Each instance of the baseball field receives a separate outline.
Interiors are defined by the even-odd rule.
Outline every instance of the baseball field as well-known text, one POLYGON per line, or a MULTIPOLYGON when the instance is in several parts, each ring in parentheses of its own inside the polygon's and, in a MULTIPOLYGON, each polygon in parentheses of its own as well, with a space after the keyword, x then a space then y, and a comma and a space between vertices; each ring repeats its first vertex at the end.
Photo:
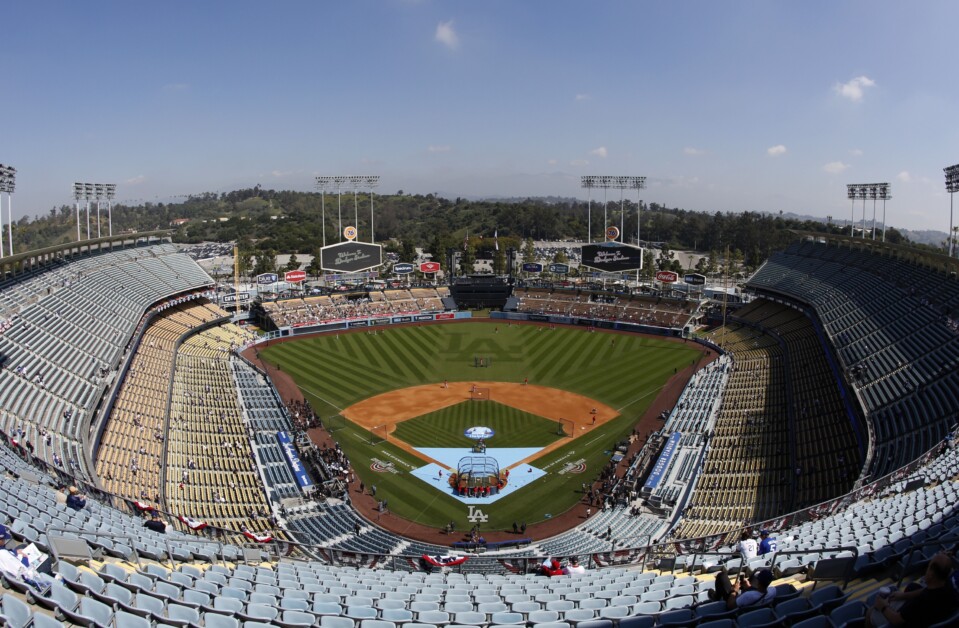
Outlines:
POLYGON ((534 467, 537 479, 481 509, 490 518, 483 528, 506 529, 515 521, 535 523, 565 512, 581 498, 581 485, 596 476, 609 460, 616 443, 627 437, 670 377, 698 359, 701 353, 685 345, 644 336, 590 332, 584 329, 511 324, 501 321, 412 326, 330 334, 280 344, 260 350, 260 358, 289 374, 350 458, 355 472, 367 487, 377 486, 377 499, 387 499, 390 511, 415 523, 439 528, 454 520, 459 529, 470 528, 468 505, 411 473, 429 464, 453 472, 450 463, 429 454, 440 450, 469 452, 473 442, 463 434, 468 427, 490 427, 496 434, 485 444, 492 449, 522 448, 524 458, 510 461, 503 469, 534 467))

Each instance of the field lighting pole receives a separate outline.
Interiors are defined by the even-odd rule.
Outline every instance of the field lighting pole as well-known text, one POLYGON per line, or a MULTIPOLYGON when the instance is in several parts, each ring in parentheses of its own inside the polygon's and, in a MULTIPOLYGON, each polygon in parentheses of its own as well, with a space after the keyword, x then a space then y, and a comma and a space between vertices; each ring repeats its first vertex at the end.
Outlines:
POLYGON ((90 200, 94 195, 94 185, 90 183, 84 183, 84 194, 86 202, 86 235, 88 241, 91 237, 90 224, 90 200))
POLYGON ((343 183, 347 182, 347 177, 343 176, 336 176, 332 178, 337 192, 338 222, 339 238, 341 242, 343 238, 343 235, 341 201, 341 192, 343 183))
POLYGON ((96 205, 97 219, 96 232, 97 230, 97 239, 101 238, 101 225, 100 206, 100 202, 104 194, 104 188, 103 184, 94 184, 94 196, 96 205))
POLYGON ((10 166, 5 166, 0 163, 0 257, 3 257, 2 224, 2 193, 6 192, 8 196, 8 233, 9 253, 12 257, 14 253, 12 235, 12 229, 13 225, 12 216, 12 194, 15 189, 15 183, 16 169, 10 166))
POLYGON ((379 184, 379 176, 375 175, 372 175, 364 177, 364 187, 368 188, 370 193, 370 207, 371 215, 370 224, 371 238, 370 242, 375 244, 374 220, 373 191, 379 184))
POLYGON ((950 222, 948 236, 948 254, 950 258, 954 256, 955 252, 955 238, 953 216, 953 196, 955 192, 959 191, 959 164, 944 168, 946 183, 946 190, 950 195, 950 222))
POLYGON ((637 246, 641 246, 641 231, 640 227, 641 221, 641 208, 640 191, 646 187, 646 176, 635 176, 633 177, 629 177, 630 181, 630 188, 637 190, 637 246))
MULTIPOLYGON (((883 225, 882 238, 882 242, 885 242, 886 226, 886 201, 892 198, 890 191, 891 185, 887 182, 878 184, 878 198, 883 201, 883 210, 882 219, 883 225)), ((874 228, 875 230, 875 223, 874 228)))
POLYGON ((84 184, 74 182, 74 197, 76 205, 76 214, 77 236, 77 242, 81 241, 80 205, 80 201, 84 196, 84 184))
POLYGON ((597 177, 593 176, 581 176, 581 187, 587 189, 588 197, 588 217, 587 221, 588 225, 588 243, 592 243, 591 232, 591 189, 597 186, 597 177))
POLYGON ((331 177, 321 176, 315 176, 315 185, 321 194, 321 211, 322 233, 322 238, 323 246, 326 247, 326 234, 325 225, 326 221, 325 216, 325 192, 332 182, 331 177))
POLYGON ((850 237, 854 237, 854 207, 855 201, 857 197, 857 184, 847 184, 847 198, 851 200, 851 208, 850 231, 850 237))
POLYGON ((348 179, 353 189, 354 203, 354 220, 353 224, 357 231, 359 230, 358 224, 358 202, 357 197, 358 189, 365 181, 366 176, 349 176, 348 179))
POLYGON ((108 205, 108 233, 111 238, 112 236, 112 202, 115 197, 116 189, 116 184, 104 184, 104 190, 108 205))

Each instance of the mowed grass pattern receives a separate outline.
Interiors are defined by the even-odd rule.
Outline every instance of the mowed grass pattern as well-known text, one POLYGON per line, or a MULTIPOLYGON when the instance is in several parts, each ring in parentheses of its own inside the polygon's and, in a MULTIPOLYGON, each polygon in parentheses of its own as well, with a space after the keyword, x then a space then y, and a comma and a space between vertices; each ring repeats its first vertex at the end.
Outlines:
MULTIPOLYGON (((570 327, 549 328, 542 326, 489 321, 379 329, 375 336, 365 331, 323 335, 281 343, 260 351, 260 358, 278 366, 293 377, 319 416, 330 425, 343 426, 333 434, 351 459, 355 473, 368 485, 377 484, 379 497, 388 497, 392 512, 417 523, 439 527, 454 519, 460 529, 470 529, 465 505, 405 473, 424 464, 422 460, 386 441, 371 445, 369 432, 343 419, 329 420, 349 405, 386 391, 445 380, 521 382, 528 377, 530 383, 562 389, 591 397, 620 411, 619 418, 590 431, 589 438, 576 439, 535 461, 533 465, 546 470, 548 474, 509 497, 484 508, 492 528, 509 528, 513 520, 540 521, 568 510, 582 497, 578 489, 587 476, 556 473, 568 459, 585 460, 588 475, 595 476, 605 465, 616 443, 627 436, 672 374, 698 360, 698 351, 678 343, 651 337, 596 332, 570 327), (374 473, 369 466, 373 458, 396 461, 402 474, 374 473), (491 357, 491 368, 474 368, 474 357, 491 357)), ((471 402, 477 406, 496 402, 471 402)))
POLYGON ((466 429, 476 426, 488 427, 494 430, 494 437, 486 441, 487 447, 543 447, 560 438, 558 423, 520 410, 491 401, 466 401, 461 403, 399 423, 391 436, 398 438, 416 447, 471 447, 474 442, 464 435, 466 429))

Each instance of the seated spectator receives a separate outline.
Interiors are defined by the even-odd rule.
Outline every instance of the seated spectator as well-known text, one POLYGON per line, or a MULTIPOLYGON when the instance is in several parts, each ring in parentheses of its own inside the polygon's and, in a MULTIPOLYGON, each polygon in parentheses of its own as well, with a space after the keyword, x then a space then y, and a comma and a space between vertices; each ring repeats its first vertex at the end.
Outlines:
POLYGON ((160 519, 159 511, 158 513, 155 509, 151 514, 150 518, 143 523, 143 527, 147 528, 155 532, 161 533, 165 533, 167 526, 165 522, 160 519))
POLYGON ((579 576, 584 575, 586 571, 584 567, 580 565, 577 557, 570 558, 570 562, 564 570, 564 574, 572 576, 579 576))
POLYGON ((773 601, 776 595, 776 589, 770 586, 773 579, 772 572, 768 569, 756 570, 748 579, 741 572, 735 585, 732 585, 725 570, 717 574, 715 587, 712 598, 725 601, 728 609, 740 608, 738 609, 756 608, 768 605, 773 601))
POLYGON ((739 547, 743 562, 745 563, 752 559, 757 557, 758 551, 758 546, 756 542, 752 537, 751 533, 747 530, 742 532, 739 547))
POLYGON ((930 560, 923 578, 925 586, 911 584, 902 592, 895 591, 886 596, 878 595, 866 617, 866 627, 889 626, 905 626, 921 628, 944 621, 959 609, 959 601, 950 576, 953 570, 953 562, 948 554, 940 552, 930 560))
POLYGON ((759 555, 763 555, 776 552, 778 547, 777 541, 776 537, 770 537, 769 531, 764 529, 760 532, 761 542, 760 540, 758 551, 759 555))
POLYGON ((66 506, 75 510, 82 510, 86 504, 86 497, 80 493, 76 486, 71 486, 68 490, 68 495, 66 499, 66 506))

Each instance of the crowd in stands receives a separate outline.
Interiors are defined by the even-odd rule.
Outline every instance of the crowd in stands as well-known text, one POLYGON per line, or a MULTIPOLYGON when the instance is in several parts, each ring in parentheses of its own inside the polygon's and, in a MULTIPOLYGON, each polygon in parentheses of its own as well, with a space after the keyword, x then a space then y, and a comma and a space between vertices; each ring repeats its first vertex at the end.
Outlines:
POLYGON ((449 296, 448 287, 432 288, 417 288, 344 294, 323 295, 263 302, 262 307, 277 327, 314 325, 329 321, 354 318, 397 315, 424 312, 444 311, 442 299, 449 296))
POLYGON ((514 291, 513 296, 519 300, 518 311, 527 313, 585 318, 600 320, 619 321, 652 326, 673 328, 684 326, 700 304, 693 302, 638 295, 595 293, 571 290, 550 290, 530 288, 522 288, 514 291))

